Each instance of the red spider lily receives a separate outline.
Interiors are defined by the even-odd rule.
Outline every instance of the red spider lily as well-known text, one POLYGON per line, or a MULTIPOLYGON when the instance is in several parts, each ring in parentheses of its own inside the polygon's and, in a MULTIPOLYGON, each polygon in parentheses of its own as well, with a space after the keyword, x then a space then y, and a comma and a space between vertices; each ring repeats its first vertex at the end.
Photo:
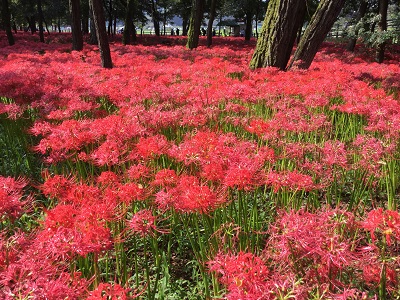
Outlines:
POLYGON ((175 186, 178 182, 178 180, 179 178, 174 170, 166 169, 162 169, 156 173, 155 178, 152 182, 153 185, 158 186, 164 187, 169 186, 175 186))
POLYGON ((98 253, 110 249, 112 245, 110 230, 105 226, 105 222, 97 219, 95 215, 91 215, 90 207, 85 207, 80 210, 71 205, 65 205, 59 204, 54 209, 47 211, 47 217, 44 223, 44 230, 39 233, 38 237, 44 244, 47 252, 62 257, 70 257, 76 254, 85 256, 89 253, 98 253))
POLYGON ((219 279, 221 283, 227 286, 228 292, 225 298, 234 300, 245 299, 251 300, 256 299, 273 299, 273 286, 269 281, 269 277, 270 273, 264 262, 261 258, 250 253, 240 252, 236 255, 230 254, 217 254, 212 261, 207 262, 210 271, 215 272, 219 275, 219 279))
POLYGON ((143 138, 143 137, 139 139, 138 143, 136 145, 136 155, 143 159, 150 158, 160 155, 164 153, 168 147, 169 144, 164 135, 156 135, 154 136, 143 138))
POLYGON ((345 144, 341 142, 337 141, 327 141, 324 145, 322 152, 323 156, 322 161, 324 165, 331 166, 338 166, 343 168, 347 168, 348 166, 348 153, 345 148, 345 144))
POLYGON ((24 211, 28 207, 26 207, 33 199, 29 196, 25 197, 24 194, 23 189, 27 184, 27 180, 21 178, 17 179, 10 177, 6 177, 0 176, 0 219, 8 218, 15 219, 19 217, 24 211))
POLYGON ((105 283, 100 283, 95 290, 91 291, 86 299, 89 300, 125 300, 132 299, 136 298, 136 296, 132 298, 132 296, 130 296, 130 289, 123 288, 123 287, 118 284, 114 283, 115 284, 105 283))
POLYGON ((266 176, 266 184, 271 185, 276 193, 282 189, 285 190, 287 189, 293 191, 303 190, 306 191, 310 191, 318 187, 313 181, 312 177, 309 175, 303 174, 295 170, 294 171, 278 172, 270 171, 266 176))
POLYGON ((292 266, 307 282, 307 286, 326 284, 342 289, 346 285, 340 281, 340 273, 345 273, 353 268, 358 256, 354 249, 356 241, 352 240, 351 232, 356 231, 356 224, 353 216, 349 213, 341 211, 320 211, 316 214, 300 211, 282 212, 276 223, 270 229, 271 237, 268 242, 267 251, 273 260, 282 262, 284 264, 292 266), (342 230, 346 230, 349 235, 342 233, 342 230))
POLYGON ((200 184, 197 177, 186 175, 181 175, 175 187, 165 187, 165 190, 159 191, 156 195, 156 202, 161 210, 172 208, 180 212, 196 212, 205 213, 213 210, 226 201, 222 196, 214 192, 206 185, 200 184))
POLYGON ((30 297, 40 299, 44 298, 49 299, 77 299, 85 296, 89 282, 81 277, 81 273, 68 273, 68 264, 58 259, 58 255, 49 255, 40 239, 35 235, 29 237, 18 234, 8 239, 7 243, 9 247, 7 251, 8 255, 8 260, 6 265, 1 265, 0 272, 0 299, 14 299, 16 294, 20 297, 26 298, 30 297))
POLYGON ((352 144, 356 147, 356 152, 359 156, 359 160, 356 162, 356 166, 359 166, 359 168, 368 172, 368 174, 372 175, 378 178, 382 176, 382 165, 387 157, 391 156, 396 148, 394 144, 390 144, 386 145, 383 141, 376 138, 362 135, 358 135, 352 144))
POLYGON ((129 219, 128 225, 129 229, 135 234, 136 234, 142 237, 151 236, 152 236, 157 232, 162 233, 166 233, 166 231, 159 229, 156 224, 157 218, 157 217, 153 215, 151 210, 147 209, 142 209, 134 214, 130 220, 129 219))
POLYGON ((400 240, 400 216, 399 212, 390 210, 383 210, 382 208, 378 208, 369 212, 366 219, 362 223, 362 227, 370 232, 371 238, 374 243, 376 240, 375 232, 384 235, 386 240, 386 243, 390 246, 392 242, 392 238, 395 238, 396 240, 400 240))
POLYGON ((129 179, 134 181, 137 180, 141 179, 146 178, 149 176, 150 170, 148 167, 142 164, 135 164, 137 165, 132 165, 127 171, 127 176, 129 179))

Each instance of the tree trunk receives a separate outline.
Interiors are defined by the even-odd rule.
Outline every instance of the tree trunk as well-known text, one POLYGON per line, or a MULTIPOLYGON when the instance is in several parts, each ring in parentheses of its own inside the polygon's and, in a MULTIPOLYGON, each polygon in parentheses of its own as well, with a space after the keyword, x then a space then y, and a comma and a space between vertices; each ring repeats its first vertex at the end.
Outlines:
POLYGON ((154 0, 151 1, 152 18, 154 26, 155 34, 156 36, 160 36, 160 20, 159 13, 157 9, 156 4, 154 0))
POLYGON ((81 4, 81 8, 82 18, 81 22, 82 34, 89 34, 89 18, 90 14, 89 3, 86 1, 82 1, 81 4))
POLYGON ((133 16, 135 8, 135 0, 128 0, 125 18, 125 22, 123 36, 123 40, 122 40, 124 45, 129 45, 132 41, 131 36, 132 38, 134 28, 133 27, 133 16))
POLYGON ((36 27, 35 22, 36 24, 35 17, 36 16, 32 16, 28 17, 28 16, 26 17, 28 22, 29 26, 30 29, 32 34, 34 34, 36 31, 36 27))
POLYGON ((81 51, 83 48, 83 38, 81 28, 81 20, 80 5, 80 1, 78 0, 70 0, 71 23, 72 37, 72 49, 77 51, 81 51))
POLYGON ((215 18, 216 10, 216 0, 212 0, 211 2, 209 19, 208 23, 207 32, 207 47, 211 47, 212 43, 213 31, 213 23, 215 18))
MULTIPOLYGON (((388 4, 388 0, 380 0, 379 3, 379 11, 380 19, 378 23, 378 33, 383 34, 387 29, 387 16, 388 4)), ((381 64, 384 60, 384 54, 385 50, 386 42, 384 39, 379 45, 378 43, 376 54, 376 61, 381 64)))
POLYGON ((90 0, 96 32, 98 40, 98 44, 102 63, 102 67, 107 68, 112 68, 112 61, 110 51, 105 23, 105 19, 104 14, 103 5, 101 0, 90 0))
POLYGON ((250 68, 253 69, 270 66, 279 68, 284 71, 290 58, 291 51, 292 51, 298 27, 301 26, 304 16, 306 8, 306 0, 271 0, 268 5, 266 14, 259 38, 258 37, 256 48, 253 54, 250 64, 250 68))
MULTIPOLYGON (((368 1, 366 0, 361 0, 361 3, 354 22, 356 27, 357 24, 365 15, 367 11, 368 5, 368 1)), ((354 37, 351 38, 348 42, 346 48, 348 51, 353 52, 355 48, 359 32, 358 28, 357 26, 354 33, 354 37)))
POLYGON ((45 42, 44 37, 43 17, 42 5, 42 1, 41 0, 37 0, 38 19, 39 33, 40 42, 44 43, 45 42))
POLYGON ((250 41, 252 33, 252 25, 253 17, 252 13, 248 12, 246 15, 245 22, 246 22, 245 33, 245 41, 250 41))
POLYGON ((188 30, 188 20, 185 18, 183 18, 182 21, 182 34, 183 36, 187 36, 188 30))
POLYGON ((201 23, 203 16, 203 10, 204 0, 193 0, 192 5, 191 17, 190 20, 188 34, 188 39, 186 45, 187 49, 193 49, 198 47, 200 32, 201 23))
POLYGON ((11 46, 15 44, 15 41, 12 33, 11 20, 11 15, 10 13, 8 0, 2 0, 2 19, 5 27, 6 33, 8 40, 9 45, 11 46))
POLYGON ((320 46, 336 20, 346 0, 320 0, 317 10, 312 17, 303 35, 291 61, 289 68, 295 67, 303 69, 309 68, 320 46))
POLYGON ((112 32, 113 16, 112 11, 113 9, 112 0, 109 0, 109 4, 108 17, 108 34, 111 35, 112 35, 113 30, 112 32))

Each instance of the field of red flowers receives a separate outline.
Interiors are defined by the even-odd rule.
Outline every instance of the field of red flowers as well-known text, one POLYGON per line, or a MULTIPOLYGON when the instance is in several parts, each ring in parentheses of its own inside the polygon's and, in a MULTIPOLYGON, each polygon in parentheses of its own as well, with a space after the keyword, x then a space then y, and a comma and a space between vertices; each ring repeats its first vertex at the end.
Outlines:
POLYGON ((400 49, 392 45, 383 64, 374 63, 368 50, 359 46, 354 54, 346 52, 341 44, 325 43, 310 69, 285 72, 272 68, 251 71, 248 66, 255 43, 232 38, 215 38, 212 49, 202 46, 192 51, 185 49, 183 38, 167 37, 157 40, 149 36, 140 37, 136 45, 124 46, 116 39, 111 44, 114 69, 101 69, 98 47, 86 45, 81 52, 71 51, 71 37, 64 34, 51 34, 43 45, 36 37, 21 33, 16 36, 16 46, 8 47, 3 36, 0 41, 0 299, 7 299, 315 299, 394 299, 400 296, 400 215, 398 211, 400 196, 400 63, 400 49))

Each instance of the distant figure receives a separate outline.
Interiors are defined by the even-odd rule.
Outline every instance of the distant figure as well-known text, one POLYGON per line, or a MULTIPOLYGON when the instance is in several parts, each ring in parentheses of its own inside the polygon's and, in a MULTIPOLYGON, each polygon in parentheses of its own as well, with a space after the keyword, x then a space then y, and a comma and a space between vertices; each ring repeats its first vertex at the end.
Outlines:
POLYGON ((206 35, 206 31, 205 28, 201 28, 202 35, 205 36, 206 35))
POLYGON ((179 28, 176 28, 176 34, 178 37, 179 33, 179 28))
POLYGON ((175 29, 171 28, 171 36, 175 35, 174 34, 174 30, 175 29))
POLYGON ((216 31, 217 30, 213 29, 212 34, 212 36, 216 36, 216 31))

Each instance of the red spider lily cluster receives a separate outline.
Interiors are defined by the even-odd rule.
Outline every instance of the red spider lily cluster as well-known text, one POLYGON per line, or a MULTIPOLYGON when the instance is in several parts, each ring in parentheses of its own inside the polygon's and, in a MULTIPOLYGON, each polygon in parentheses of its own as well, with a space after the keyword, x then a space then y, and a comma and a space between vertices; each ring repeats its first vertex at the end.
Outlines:
POLYGON ((159 44, 150 38, 139 38, 139 44, 123 46, 118 40, 111 44, 114 69, 101 69, 97 47, 88 45, 81 52, 69 51, 68 35, 52 35, 46 44, 36 43, 33 36, 20 34, 14 47, 0 47, 0 121, 11 122, 31 118, 31 125, 24 129, 35 141, 30 148, 42 161, 41 178, 25 179, 0 176, 0 298, 30 297, 56 299, 126 299, 145 297, 151 300, 170 276, 182 273, 182 261, 195 260, 204 279, 205 298, 212 296, 208 286, 212 283, 215 297, 250 300, 283 298, 308 299, 313 295, 334 299, 371 299, 384 293, 395 298, 399 293, 399 260, 400 216, 398 212, 398 149, 400 136, 399 55, 394 51, 389 53, 385 64, 372 63, 360 47, 357 54, 345 53, 339 45, 325 43, 310 69, 285 72, 272 68, 251 71, 248 66, 254 44, 228 38, 216 38, 213 48, 184 49, 182 39, 170 37, 171 45, 159 44), (238 234, 226 231, 232 223, 238 234), (216 238, 224 230, 224 240, 216 238))
MULTIPOLYGON (((337 210, 322 211, 315 213, 310 213, 303 211, 281 211, 276 222, 271 225, 266 246, 262 251, 260 257, 248 252, 230 253, 219 253, 208 263, 210 271, 216 273, 219 279, 228 288, 227 299, 276 299, 284 295, 290 295, 296 299, 308 299, 312 293, 317 291, 327 299, 370 299, 365 291, 356 287, 365 286, 372 288, 378 286, 384 275, 388 290, 395 290, 399 282, 399 276, 397 268, 399 259, 395 252, 391 252, 390 260, 383 256, 376 244, 365 245, 366 231, 362 229, 379 230, 383 222, 400 218, 400 213, 389 210, 385 212, 386 217, 382 217, 382 209, 371 211, 366 219, 361 222, 355 219, 353 214, 345 211, 337 210)), ((391 236, 397 244, 399 240, 396 232, 386 231, 386 237, 391 236)))

